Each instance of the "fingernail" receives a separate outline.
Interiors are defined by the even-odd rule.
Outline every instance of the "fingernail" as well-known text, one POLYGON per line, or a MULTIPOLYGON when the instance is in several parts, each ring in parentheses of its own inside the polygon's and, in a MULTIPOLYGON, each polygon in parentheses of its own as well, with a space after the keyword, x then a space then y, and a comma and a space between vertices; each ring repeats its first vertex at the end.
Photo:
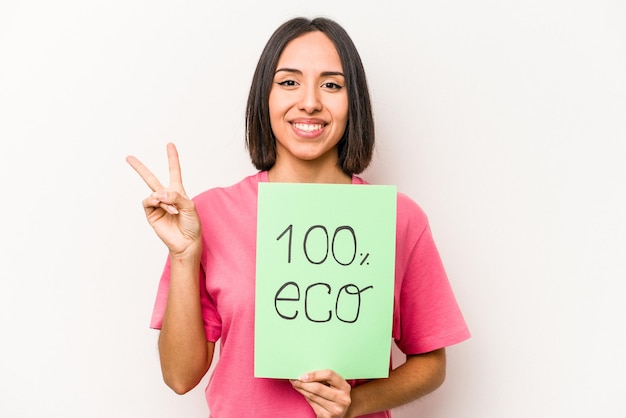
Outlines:
POLYGON ((169 205, 166 205, 166 209, 170 214, 175 215, 179 214, 179 212, 175 206, 171 205, 167 204, 169 205))
POLYGON ((305 374, 301 375, 298 379, 298 380, 303 381, 307 381, 309 378, 309 374, 305 374))

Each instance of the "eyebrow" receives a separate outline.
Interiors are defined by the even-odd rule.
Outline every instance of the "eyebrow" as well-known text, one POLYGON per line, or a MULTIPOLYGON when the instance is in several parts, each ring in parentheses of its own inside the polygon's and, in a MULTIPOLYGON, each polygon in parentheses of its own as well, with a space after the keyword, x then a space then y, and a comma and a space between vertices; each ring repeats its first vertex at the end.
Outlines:
MULTIPOLYGON (((329 76, 340 76, 345 77, 344 73, 343 73, 339 71, 325 71, 320 74, 320 75, 324 77, 329 76)), ((275 71, 275 75, 276 74, 280 72, 287 72, 291 73, 302 74, 302 71, 298 70, 299 69, 287 68, 280 68, 275 71)))

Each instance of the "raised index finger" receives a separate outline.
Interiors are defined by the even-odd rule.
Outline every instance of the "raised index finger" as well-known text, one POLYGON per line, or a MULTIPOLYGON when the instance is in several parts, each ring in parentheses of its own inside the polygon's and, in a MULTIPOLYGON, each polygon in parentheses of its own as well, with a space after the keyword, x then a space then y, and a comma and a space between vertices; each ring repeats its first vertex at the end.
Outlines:
POLYGON ((142 163, 134 156, 129 156, 125 159, 131 166, 140 176, 153 192, 164 189, 164 188, 155 175, 142 163))

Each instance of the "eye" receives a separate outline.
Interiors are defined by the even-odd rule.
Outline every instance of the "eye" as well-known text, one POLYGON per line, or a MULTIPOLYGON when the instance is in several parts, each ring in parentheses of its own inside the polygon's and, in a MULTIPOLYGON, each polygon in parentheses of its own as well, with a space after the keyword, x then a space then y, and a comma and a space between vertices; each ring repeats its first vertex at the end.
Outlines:
POLYGON ((291 87, 296 86, 296 82, 293 80, 286 80, 278 82, 277 83, 278 85, 287 87, 291 87))
POLYGON ((343 86, 333 82, 327 82, 323 84, 322 87, 325 88, 333 90, 339 90, 343 88, 343 86))

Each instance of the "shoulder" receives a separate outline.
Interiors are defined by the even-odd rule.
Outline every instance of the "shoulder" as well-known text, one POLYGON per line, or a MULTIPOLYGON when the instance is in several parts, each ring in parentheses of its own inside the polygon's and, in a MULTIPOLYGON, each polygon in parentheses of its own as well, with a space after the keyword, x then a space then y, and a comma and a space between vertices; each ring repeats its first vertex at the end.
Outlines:
POLYGON ((401 192, 397 192, 397 209, 398 215, 403 217, 407 216, 422 220, 422 221, 427 222, 427 216, 425 212, 419 204, 409 196, 401 192))
MULTIPOLYGON (((397 192, 397 220, 396 220, 398 232, 405 231, 411 231, 420 234, 428 227, 428 218, 425 212, 418 203, 409 196, 401 192, 397 192)), ((353 174, 353 184, 361 184, 368 185, 370 183, 359 176, 353 174)))
MULTIPOLYGON (((405 193, 397 192, 396 223, 397 234, 400 239, 405 240, 417 240, 429 226, 428 218, 425 212, 418 203, 405 193)), ((358 176, 353 175, 353 184, 360 184, 367 185, 371 183, 358 176)))
POLYGON ((208 206, 233 202, 241 202, 257 196, 258 184, 262 177, 262 171, 248 176, 237 182, 231 185, 211 188, 197 195, 192 199, 197 206, 208 206))
POLYGON ((428 216, 418 203, 406 194, 399 192, 397 194, 397 227, 398 231, 411 231, 420 235, 424 230, 428 228, 428 216))

